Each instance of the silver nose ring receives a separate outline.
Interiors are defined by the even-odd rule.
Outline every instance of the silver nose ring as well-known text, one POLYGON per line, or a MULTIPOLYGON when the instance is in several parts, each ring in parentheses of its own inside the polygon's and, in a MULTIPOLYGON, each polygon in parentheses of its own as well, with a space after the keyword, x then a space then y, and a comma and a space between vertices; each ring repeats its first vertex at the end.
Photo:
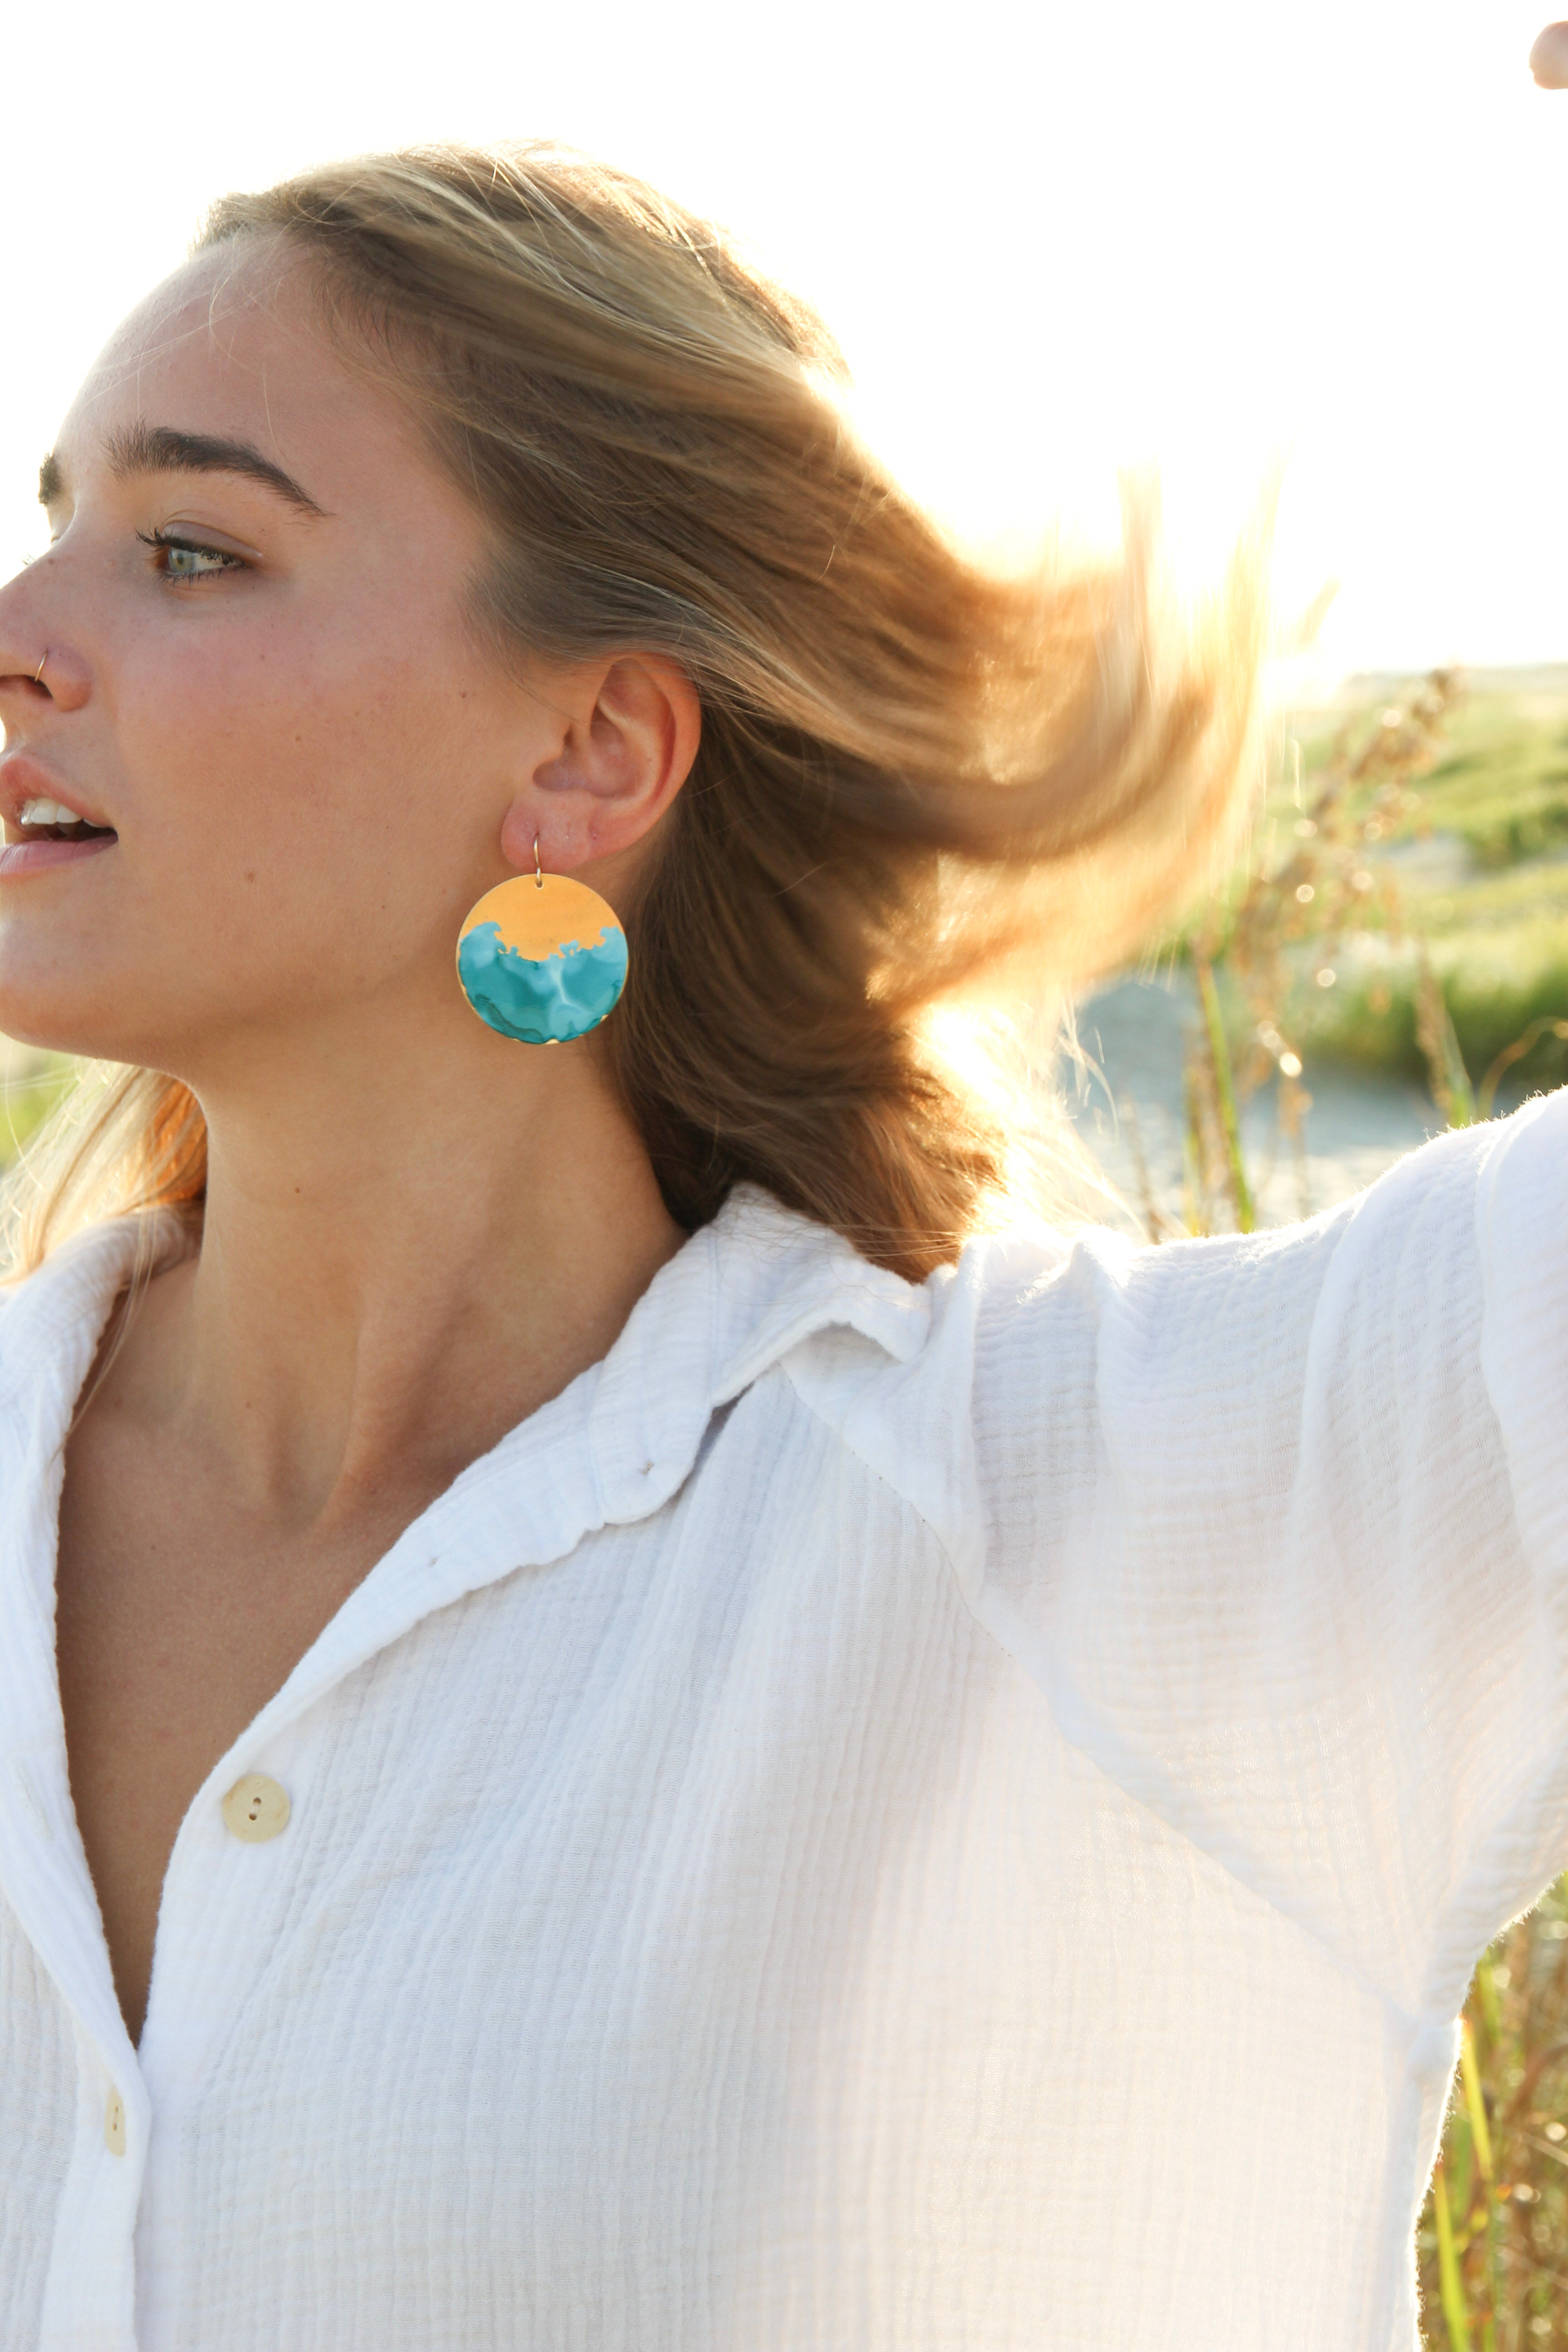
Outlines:
POLYGON ((41 683, 42 674, 49 655, 47 650, 41 658, 34 677, 34 684, 41 683))

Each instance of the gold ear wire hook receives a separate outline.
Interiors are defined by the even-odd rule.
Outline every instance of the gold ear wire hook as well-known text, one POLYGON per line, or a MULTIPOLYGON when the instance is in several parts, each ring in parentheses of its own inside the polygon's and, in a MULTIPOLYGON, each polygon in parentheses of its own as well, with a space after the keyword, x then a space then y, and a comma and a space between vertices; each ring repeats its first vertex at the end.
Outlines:
POLYGON ((536 887, 542 888, 542 876, 540 859, 540 853, 539 837, 536 833, 534 843, 535 864, 536 871, 536 887))
POLYGON ((42 673, 49 656, 47 649, 39 663, 34 677, 34 684, 41 683, 42 673))

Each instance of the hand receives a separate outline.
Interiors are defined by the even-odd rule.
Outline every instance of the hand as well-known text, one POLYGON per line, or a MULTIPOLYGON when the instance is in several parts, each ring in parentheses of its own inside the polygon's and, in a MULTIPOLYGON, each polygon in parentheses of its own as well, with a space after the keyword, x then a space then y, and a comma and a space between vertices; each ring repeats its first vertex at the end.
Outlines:
POLYGON ((1538 37, 1530 54, 1529 64, 1536 83, 1543 89, 1568 89, 1568 20, 1548 25, 1538 37))

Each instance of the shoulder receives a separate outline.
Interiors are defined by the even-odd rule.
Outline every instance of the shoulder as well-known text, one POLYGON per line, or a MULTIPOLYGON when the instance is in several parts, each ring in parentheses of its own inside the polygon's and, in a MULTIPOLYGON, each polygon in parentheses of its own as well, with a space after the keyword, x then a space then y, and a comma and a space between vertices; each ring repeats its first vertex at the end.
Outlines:
POLYGON ((1386 1276, 1443 1261, 1468 1266, 1480 1279, 1484 1227, 1500 1191, 1514 1214, 1528 1202, 1540 1214, 1560 1197, 1568 1138, 1567 1092, 1531 1102, 1511 1118, 1447 1133, 1404 1158, 1366 1191, 1310 1220, 1247 1235, 1233 1234, 1143 1245, 1096 1228, 1068 1237, 1015 1235, 980 1241, 966 1252, 961 1274, 973 1294, 976 1354, 1037 1349, 1054 1360, 1092 1336, 1098 1354, 1110 1335, 1203 1355, 1251 1323, 1280 1336, 1310 1328, 1331 1288, 1352 1275, 1386 1276))
POLYGON ((1110 1468, 1137 1479, 1146 1447, 1170 1464, 1186 1450, 1211 1486, 1256 1483, 1300 1423, 1309 1395, 1344 1383, 1388 1387, 1426 1343, 1474 1360, 1479 1350, 1489 1232, 1539 1231, 1561 1213, 1567 1094, 1531 1105, 1511 1119, 1448 1134, 1410 1155, 1365 1192, 1313 1220, 1265 1233, 1140 1246, 1103 1228, 1067 1234, 1025 1226, 979 1238, 911 1294, 926 1309, 921 1340, 896 1359, 823 1332, 795 1357, 790 1375, 805 1397, 961 1548, 973 1520, 1006 1513, 1028 1486, 1032 1518, 1047 1489, 1064 1506, 1110 1468))

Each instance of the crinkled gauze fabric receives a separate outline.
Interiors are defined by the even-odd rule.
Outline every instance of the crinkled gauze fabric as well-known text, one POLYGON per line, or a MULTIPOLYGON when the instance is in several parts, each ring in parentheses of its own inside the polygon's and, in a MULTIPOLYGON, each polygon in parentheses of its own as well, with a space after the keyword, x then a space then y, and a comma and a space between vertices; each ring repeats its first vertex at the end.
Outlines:
POLYGON ((0 1306, 0 2347, 27 2352, 1414 2352, 1413 2226, 1439 2128, 1468 1972, 1489 1937, 1568 1861, 1567 1097, 1429 1146, 1344 1209, 1282 1233, 1139 1251, 1104 1235, 992 1239, 912 1288, 755 1192, 743 1192, 660 1273, 606 1358, 463 1475, 383 1558, 198 1792, 172 1853, 142 2046, 126 2039, 70 1803, 50 1631, 61 1441, 135 1240, 125 1224, 81 1235, 0 1306), (259 1779, 280 1830, 258 1841, 227 1825, 222 1800, 247 1774, 259 1779))

